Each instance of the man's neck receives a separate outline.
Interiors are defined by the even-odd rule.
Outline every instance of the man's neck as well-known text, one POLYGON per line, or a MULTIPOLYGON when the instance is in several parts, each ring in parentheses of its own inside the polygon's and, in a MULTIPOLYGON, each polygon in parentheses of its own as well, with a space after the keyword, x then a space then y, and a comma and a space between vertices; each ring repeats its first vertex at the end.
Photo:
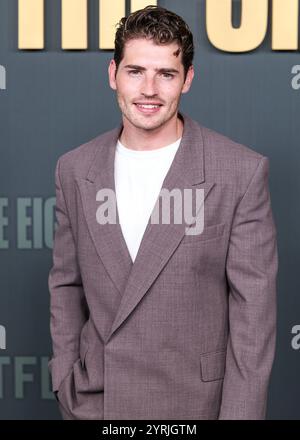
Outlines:
POLYGON ((168 122, 167 126, 160 127, 156 130, 145 130, 139 129, 135 127, 123 118, 123 128, 122 132, 120 136, 120 142, 129 149, 144 151, 157 149, 162 148, 175 142, 182 137, 183 129, 183 123, 180 117, 177 115, 175 119, 168 122))

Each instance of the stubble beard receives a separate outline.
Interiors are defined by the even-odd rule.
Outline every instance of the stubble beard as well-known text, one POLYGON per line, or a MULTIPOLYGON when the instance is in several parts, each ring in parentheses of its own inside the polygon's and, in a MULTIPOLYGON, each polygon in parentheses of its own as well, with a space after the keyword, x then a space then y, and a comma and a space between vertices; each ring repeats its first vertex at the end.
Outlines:
POLYGON ((129 106, 133 104, 128 104, 123 102, 119 95, 117 95, 118 104, 122 114, 124 118, 126 118, 128 122, 136 128, 141 129, 147 131, 152 131, 160 128, 161 127, 174 117, 178 110, 179 104, 179 100, 175 107, 170 113, 164 114, 164 116, 156 122, 151 122, 149 117, 149 126, 147 123, 143 123, 134 113, 134 112, 130 110, 129 106))

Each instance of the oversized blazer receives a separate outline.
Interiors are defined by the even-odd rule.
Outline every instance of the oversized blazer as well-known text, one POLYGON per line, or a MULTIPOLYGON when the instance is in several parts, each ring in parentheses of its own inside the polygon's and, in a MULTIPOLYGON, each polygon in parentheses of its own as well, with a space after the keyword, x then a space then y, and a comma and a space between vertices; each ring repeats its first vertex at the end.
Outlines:
POLYGON ((193 195, 198 187, 204 195, 200 210, 204 220, 202 234, 190 235, 186 232, 192 225, 185 222, 154 223, 149 220, 136 259, 132 262, 118 221, 100 224, 96 217, 100 204, 98 190, 107 189, 114 193, 114 160, 116 144, 123 124, 60 156, 56 168, 56 224, 53 253, 53 265, 49 274, 50 308, 50 327, 54 353, 49 363, 54 392, 64 419, 121 419, 125 420, 168 419, 262 419, 266 417, 267 392, 274 357, 276 337, 276 281, 278 265, 276 229, 272 212, 269 185, 269 159, 255 151, 201 125, 183 113, 178 112, 184 123, 182 140, 162 186, 171 192, 174 188, 181 190, 189 189, 193 195))

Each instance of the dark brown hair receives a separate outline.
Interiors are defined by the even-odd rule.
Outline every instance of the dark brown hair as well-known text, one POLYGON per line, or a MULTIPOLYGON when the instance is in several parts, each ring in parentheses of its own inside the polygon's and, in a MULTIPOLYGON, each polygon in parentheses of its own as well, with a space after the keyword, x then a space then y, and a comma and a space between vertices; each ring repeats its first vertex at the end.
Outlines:
POLYGON ((124 55, 124 48, 127 41, 138 38, 144 38, 152 40, 159 45, 169 44, 176 42, 179 46, 179 50, 175 53, 177 57, 182 51, 182 63, 184 67, 185 79, 189 68, 193 64, 194 52, 193 36, 187 24, 181 17, 166 9, 158 6, 149 5, 145 8, 132 13, 127 17, 123 17, 117 25, 118 26, 115 38, 115 47, 114 58, 117 68, 122 60, 124 55))

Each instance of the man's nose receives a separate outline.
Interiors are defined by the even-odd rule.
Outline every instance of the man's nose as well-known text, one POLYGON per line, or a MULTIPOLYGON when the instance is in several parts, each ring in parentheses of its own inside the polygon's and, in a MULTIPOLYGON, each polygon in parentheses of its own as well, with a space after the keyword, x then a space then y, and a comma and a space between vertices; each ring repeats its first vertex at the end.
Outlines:
POLYGON ((143 83, 141 92, 143 95, 152 96, 156 95, 157 94, 157 90, 155 78, 153 77, 146 77, 143 83))

